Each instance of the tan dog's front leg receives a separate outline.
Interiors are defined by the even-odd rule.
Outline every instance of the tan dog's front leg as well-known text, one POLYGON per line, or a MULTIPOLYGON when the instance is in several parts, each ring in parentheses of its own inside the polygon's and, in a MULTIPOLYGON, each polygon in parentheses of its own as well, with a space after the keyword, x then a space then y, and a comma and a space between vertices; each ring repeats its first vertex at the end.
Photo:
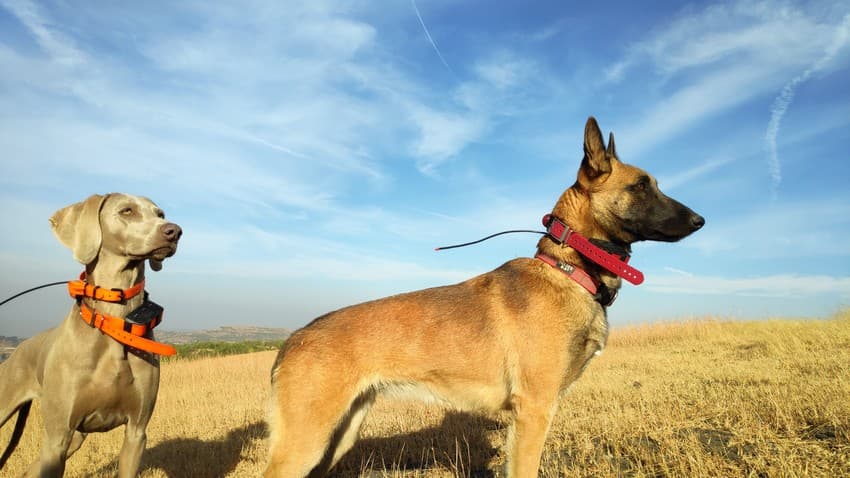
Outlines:
POLYGON ((507 458, 505 466, 505 475, 510 478, 536 478, 544 445, 550 424, 554 415, 556 400, 539 401, 532 401, 514 396, 512 401, 514 420, 509 433, 506 446, 507 458))
POLYGON ((140 464, 142 454, 146 445, 146 427, 135 424, 131 421, 126 425, 124 439, 119 457, 119 478, 133 478, 137 476, 140 464))

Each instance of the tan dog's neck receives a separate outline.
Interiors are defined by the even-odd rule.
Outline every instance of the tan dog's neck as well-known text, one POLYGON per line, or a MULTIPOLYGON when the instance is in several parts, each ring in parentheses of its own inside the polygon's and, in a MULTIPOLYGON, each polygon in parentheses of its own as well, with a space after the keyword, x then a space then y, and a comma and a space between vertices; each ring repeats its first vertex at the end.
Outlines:
MULTIPOLYGON (((604 241, 610 241, 600 224, 593 217, 587 193, 578 182, 563 193, 553 209, 552 214, 559 218, 573 230, 589 239, 596 239, 604 241)), ((580 268, 604 284, 610 289, 617 290, 621 285, 621 279, 614 274, 589 260, 574 249, 564 244, 558 244, 548 236, 543 236, 538 243, 537 252, 545 254, 556 259, 580 268)))

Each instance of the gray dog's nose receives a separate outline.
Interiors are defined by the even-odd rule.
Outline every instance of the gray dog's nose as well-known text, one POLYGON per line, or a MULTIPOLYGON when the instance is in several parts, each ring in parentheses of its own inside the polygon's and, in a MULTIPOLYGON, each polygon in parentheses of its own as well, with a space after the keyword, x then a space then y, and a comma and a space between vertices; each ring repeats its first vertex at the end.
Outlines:
POLYGON ((161 226, 161 232, 164 238, 170 241, 178 241, 182 235, 182 229, 177 224, 171 223, 166 223, 161 226))

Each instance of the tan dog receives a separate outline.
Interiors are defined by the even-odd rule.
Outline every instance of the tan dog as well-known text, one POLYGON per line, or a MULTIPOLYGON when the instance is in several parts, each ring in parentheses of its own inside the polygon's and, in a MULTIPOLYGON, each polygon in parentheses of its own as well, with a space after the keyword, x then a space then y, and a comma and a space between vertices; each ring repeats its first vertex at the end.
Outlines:
MULTIPOLYGON (((145 274, 145 259, 155 271, 161 269, 161 261, 174 254, 182 231, 176 224, 167 222, 161 209, 148 199, 121 194, 110 194, 105 196, 93 195, 86 200, 57 211, 50 219, 53 231, 60 242, 72 250, 75 259, 86 265, 86 283, 99 286, 101 293, 89 288, 97 298, 84 297, 74 306, 61 324, 22 343, 0 367, 0 427, 16 412, 20 411, 12 441, 0 462, 0 468, 15 446, 23 429, 32 400, 40 397, 44 429, 40 460, 34 462, 25 476, 60 477, 64 471, 66 459, 78 449, 88 433, 106 431, 126 424, 124 441, 119 458, 119 477, 128 478, 137 474, 146 439, 146 427, 153 411, 159 385, 159 363, 156 355, 127 346, 84 322, 80 307, 122 319, 148 301, 143 293, 115 302, 105 302, 103 290, 119 289, 141 291, 145 274)), ((141 330, 142 337, 131 336, 130 340, 152 339, 151 327, 134 326, 133 333, 141 330)))
MULTIPOLYGON (((294 477, 325 474, 356 441, 359 429, 376 394, 383 391, 408 392, 464 410, 509 411, 513 420, 507 443, 506 475, 512 477, 537 477, 544 442, 561 392, 577 379, 591 358, 603 349, 609 331, 605 312, 622 280, 569 246, 557 242, 551 234, 538 241, 538 254, 556 268, 539 259, 517 258, 499 268, 459 284, 407 293, 345 308, 319 318, 292 335, 282 347, 272 371, 273 396, 269 419, 271 429, 269 461, 265 478, 294 477), (584 271, 593 284, 583 285, 573 269, 584 271)), ((607 149, 596 121, 590 117, 585 128, 584 155, 576 183, 564 192, 551 213, 581 235, 614 251, 628 253, 630 243, 643 240, 676 241, 702 227, 703 218, 658 190, 655 180, 644 171, 618 161, 612 134, 607 149)))

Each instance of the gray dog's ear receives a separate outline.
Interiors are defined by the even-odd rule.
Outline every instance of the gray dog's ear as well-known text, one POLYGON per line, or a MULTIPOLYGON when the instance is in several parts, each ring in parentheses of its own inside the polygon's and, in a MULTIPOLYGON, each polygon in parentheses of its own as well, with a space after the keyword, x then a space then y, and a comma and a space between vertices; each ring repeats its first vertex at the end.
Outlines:
POLYGON ((99 214, 104 202, 108 196, 92 195, 84 201, 68 206, 55 212, 49 220, 54 234, 61 243, 72 250, 74 258, 82 264, 89 264, 96 258, 101 246, 102 236, 99 214))
POLYGON ((154 271, 160 271, 162 268, 162 261, 153 258, 149 258, 149 262, 150 268, 154 271))

